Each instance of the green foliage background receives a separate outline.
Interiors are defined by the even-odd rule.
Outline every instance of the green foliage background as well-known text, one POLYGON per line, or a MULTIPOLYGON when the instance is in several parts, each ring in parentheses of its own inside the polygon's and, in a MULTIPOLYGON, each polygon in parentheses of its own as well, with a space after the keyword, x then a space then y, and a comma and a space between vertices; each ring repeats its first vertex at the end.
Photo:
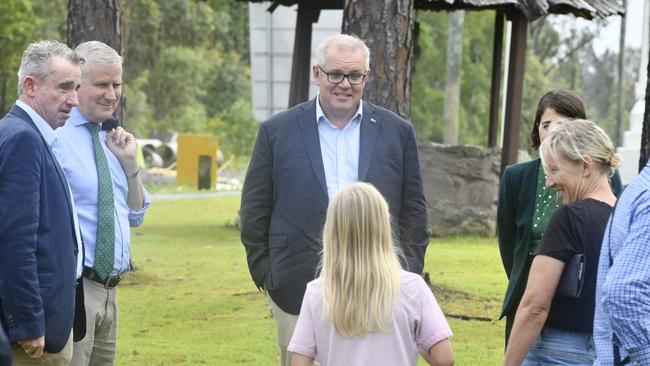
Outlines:
MULTIPOLYGON (((520 149, 530 149, 528 137, 539 98, 549 90, 562 88, 575 90, 584 100, 587 106, 588 117, 603 127, 613 139, 616 117, 616 66, 618 53, 610 51, 596 56, 591 41, 606 22, 598 21, 592 29, 576 29, 573 16, 549 16, 530 23, 526 58, 522 118, 520 122, 520 149)), ((443 109, 445 97, 447 33, 449 15, 445 12, 420 12, 416 15, 419 28, 415 70, 412 80, 411 117, 419 139, 442 142, 443 130, 443 109)), ((489 112, 493 41, 495 15, 492 11, 466 11, 465 16, 461 76, 459 143, 486 146, 489 112)), ((625 119, 634 102, 633 86, 638 66, 639 50, 628 49, 626 55, 626 68, 624 78, 625 119)))
MULTIPOLYGON (((138 137, 144 138, 167 135, 171 132, 207 132, 219 136, 221 149, 225 155, 247 156, 250 152, 258 125, 252 115, 248 36, 248 7, 246 3, 227 0, 122 0, 120 4, 122 15, 122 41, 124 61, 124 126, 138 137)), ((66 43, 67 21, 67 0, 2 0, 0 4, 0 64, 0 112, 6 113, 16 99, 16 74, 22 53, 28 43, 42 39, 56 39, 66 43)))

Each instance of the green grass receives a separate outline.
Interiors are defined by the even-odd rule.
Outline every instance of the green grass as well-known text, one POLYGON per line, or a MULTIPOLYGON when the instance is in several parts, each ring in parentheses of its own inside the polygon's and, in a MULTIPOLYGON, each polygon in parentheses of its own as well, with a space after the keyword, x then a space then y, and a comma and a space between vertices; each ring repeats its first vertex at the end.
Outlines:
MULTIPOLYGON (((153 203, 142 227, 133 230, 133 257, 137 271, 127 276, 119 291, 120 320, 119 327, 117 365, 277 365, 278 361, 274 323, 267 308, 264 296, 256 290, 248 274, 244 250, 239 240, 239 233, 233 224, 239 204, 239 197, 162 200, 153 203)), ((433 239, 429 247, 425 266, 436 288, 435 294, 455 334, 452 340, 458 365, 494 365, 502 362, 503 338, 503 322, 496 321, 505 282, 494 238, 461 237, 433 239)))

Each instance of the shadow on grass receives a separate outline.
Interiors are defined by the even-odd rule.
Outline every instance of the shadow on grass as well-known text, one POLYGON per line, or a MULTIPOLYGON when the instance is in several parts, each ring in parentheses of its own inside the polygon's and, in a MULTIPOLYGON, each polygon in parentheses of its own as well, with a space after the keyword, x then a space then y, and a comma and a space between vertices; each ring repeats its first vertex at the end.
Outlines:
POLYGON ((437 300, 442 303, 455 303, 460 305, 460 308, 464 309, 463 314, 451 313, 445 313, 445 316, 461 320, 472 321, 480 321, 487 322, 498 321, 497 319, 493 319, 488 317, 471 314, 464 314, 466 312, 471 311, 474 305, 478 303, 491 303, 500 300, 487 297, 476 296, 464 291, 450 288, 442 285, 428 282, 430 281, 426 277, 426 281, 437 300))
POLYGON ((140 271, 135 270, 122 276, 122 280, 120 282, 120 286, 160 286, 172 282, 182 281, 182 278, 172 279, 163 279, 162 277, 140 271))

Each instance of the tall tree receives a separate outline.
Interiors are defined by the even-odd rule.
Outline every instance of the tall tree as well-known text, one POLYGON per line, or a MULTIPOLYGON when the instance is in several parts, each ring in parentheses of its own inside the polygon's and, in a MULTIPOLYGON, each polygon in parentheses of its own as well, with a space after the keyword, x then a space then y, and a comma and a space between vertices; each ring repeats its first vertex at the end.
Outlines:
POLYGON ((74 47, 83 42, 91 40, 97 40, 105 43, 116 50, 121 54, 122 48, 122 43, 120 25, 121 25, 119 0, 68 0, 68 42, 69 46, 74 47))
MULTIPOLYGON (((122 51, 121 22, 121 16, 119 0, 68 0, 68 45, 72 48, 86 41, 95 40, 105 43, 114 49, 121 55, 122 51)), ((121 102, 115 114, 123 120, 124 114, 125 103, 121 102)))
POLYGON ((447 144, 458 145, 460 101, 460 75, 462 59, 464 15, 464 11, 457 11, 450 14, 449 21, 447 48, 447 61, 446 65, 447 75, 445 90, 445 100, 443 116, 444 123, 443 138, 443 143, 447 144))
POLYGON ((641 140, 641 145, 639 165, 639 171, 641 171, 645 166, 647 162, 650 157, 650 54, 647 60, 649 60, 647 70, 648 70, 646 80, 647 84, 645 94, 645 106, 643 126, 641 140))
POLYGON ((369 101, 389 109, 405 118, 409 118, 410 114, 411 84, 411 72, 414 46, 413 37, 414 22, 415 18, 414 0, 386 0, 381 2, 372 0, 345 0, 342 32, 349 34, 354 34, 366 42, 371 51, 371 69, 374 73, 367 83, 364 98, 369 101))
POLYGON ((0 52, 0 115, 4 115, 12 105, 16 98, 16 91, 17 85, 16 72, 19 66, 21 58, 21 52, 33 37, 33 33, 36 27, 42 23, 42 19, 35 18, 31 15, 33 8, 30 0, 3 0, 0 4, 0 48, 3 52, 0 52))
MULTIPOLYGON (((616 116, 615 141, 617 146, 623 146, 624 122, 624 98, 623 85, 624 71, 625 49, 626 25, 627 17, 623 16, 621 20, 619 40, 619 49, 617 69, 617 93, 616 116)), ((623 0, 622 5, 624 9, 627 9, 627 0, 623 0)))

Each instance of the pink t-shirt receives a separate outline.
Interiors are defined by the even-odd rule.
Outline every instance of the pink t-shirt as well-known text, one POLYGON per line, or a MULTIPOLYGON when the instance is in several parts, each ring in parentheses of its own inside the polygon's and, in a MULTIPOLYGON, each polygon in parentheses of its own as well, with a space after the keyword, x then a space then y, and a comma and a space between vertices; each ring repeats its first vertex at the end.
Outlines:
POLYGON ((418 345, 427 350, 436 343, 452 336, 452 332, 444 316, 431 291, 420 276, 406 271, 402 271, 400 292, 393 319, 384 332, 376 332, 357 337, 343 337, 336 332, 323 305, 320 278, 310 282, 307 286, 299 318, 290 343, 288 347, 289 351, 313 358, 318 354, 321 366, 358 365, 390 366, 401 365, 416 365, 418 357, 418 345))

